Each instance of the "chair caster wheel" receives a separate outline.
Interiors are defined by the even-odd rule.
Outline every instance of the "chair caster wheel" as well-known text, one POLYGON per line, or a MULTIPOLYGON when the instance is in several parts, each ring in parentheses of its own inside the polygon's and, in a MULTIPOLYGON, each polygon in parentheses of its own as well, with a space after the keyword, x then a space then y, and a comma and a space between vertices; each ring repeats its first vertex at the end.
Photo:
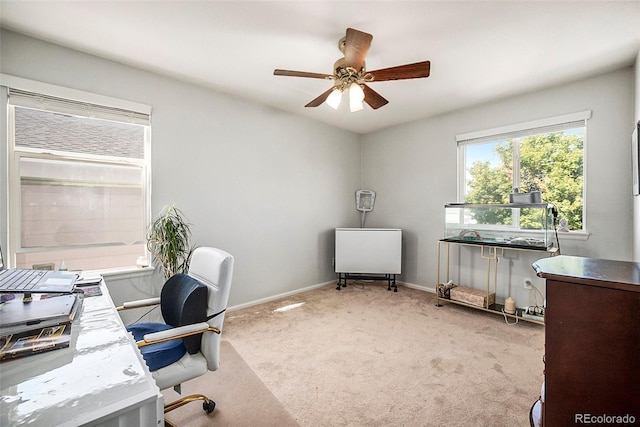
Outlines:
POLYGON ((216 405, 214 401, 212 400, 207 401, 209 402, 204 402, 203 405, 203 410, 207 412, 208 413, 210 413, 214 411, 216 405))

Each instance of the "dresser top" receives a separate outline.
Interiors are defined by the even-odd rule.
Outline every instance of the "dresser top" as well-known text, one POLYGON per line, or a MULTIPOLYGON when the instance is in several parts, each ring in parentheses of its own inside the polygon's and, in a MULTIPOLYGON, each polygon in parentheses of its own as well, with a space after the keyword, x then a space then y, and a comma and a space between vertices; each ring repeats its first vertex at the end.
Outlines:
POLYGON ((560 255, 555 257, 543 258, 533 263, 533 268, 539 277, 564 282, 580 283, 593 286, 608 287, 636 292, 640 292, 640 263, 560 255))

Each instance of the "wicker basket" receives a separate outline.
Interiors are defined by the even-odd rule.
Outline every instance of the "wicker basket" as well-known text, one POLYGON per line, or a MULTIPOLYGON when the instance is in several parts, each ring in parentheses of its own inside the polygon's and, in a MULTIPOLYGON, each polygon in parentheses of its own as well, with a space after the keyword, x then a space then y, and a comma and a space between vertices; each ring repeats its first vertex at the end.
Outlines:
POLYGON ((487 307, 495 304, 495 293, 490 293, 487 295, 486 291, 471 288, 463 286, 456 286, 450 290, 450 299, 453 300, 463 302, 475 306, 488 308, 487 307), (488 298, 488 306, 487 303, 487 296, 488 298))

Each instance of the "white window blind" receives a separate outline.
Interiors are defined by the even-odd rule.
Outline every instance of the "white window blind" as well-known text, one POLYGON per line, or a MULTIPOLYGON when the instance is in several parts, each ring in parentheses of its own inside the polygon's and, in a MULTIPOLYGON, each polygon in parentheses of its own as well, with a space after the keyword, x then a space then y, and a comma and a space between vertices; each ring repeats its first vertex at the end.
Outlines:
POLYGON ((518 138, 532 135, 566 131, 572 129, 579 127, 584 127, 587 119, 591 118, 591 111, 584 111, 576 113, 512 125, 457 135, 456 139, 458 146, 462 146, 470 144, 476 144, 518 138))
POLYGON ((115 107, 99 105, 92 103, 46 95, 13 88, 9 88, 9 104, 11 105, 46 111, 96 119, 100 119, 133 124, 146 125, 150 125, 150 116, 148 113, 115 107))

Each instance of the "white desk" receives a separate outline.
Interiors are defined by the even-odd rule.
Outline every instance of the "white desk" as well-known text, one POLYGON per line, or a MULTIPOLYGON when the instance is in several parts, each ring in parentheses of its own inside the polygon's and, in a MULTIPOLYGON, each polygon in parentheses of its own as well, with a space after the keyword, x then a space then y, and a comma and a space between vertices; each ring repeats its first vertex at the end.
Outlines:
POLYGON ((70 347, 0 363, 0 426, 28 425, 33 426, 72 426, 85 425, 116 426, 161 426, 163 422, 163 397, 150 374, 131 336, 126 330, 103 283, 101 296, 85 298, 80 316, 72 325, 72 339, 70 347))

